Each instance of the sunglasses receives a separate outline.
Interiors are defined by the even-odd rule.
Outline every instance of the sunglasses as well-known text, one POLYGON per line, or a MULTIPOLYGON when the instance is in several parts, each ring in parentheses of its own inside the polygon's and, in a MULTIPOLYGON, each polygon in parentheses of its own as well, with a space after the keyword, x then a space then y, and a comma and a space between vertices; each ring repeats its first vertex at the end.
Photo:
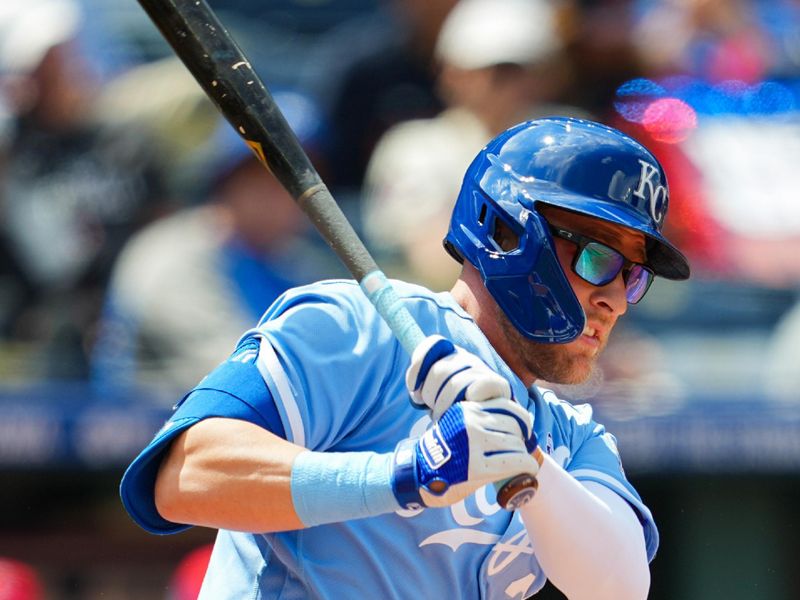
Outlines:
POLYGON ((591 238, 548 224, 552 235, 576 244, 578 248, 572 263, 572 271, 586 281, 597 286, 603 286, 611 283, 621 271, 625 285, 627 303, 636 304, 642 299, 648 290, 654 278, 654 274, 652 270, 641 264, 632 262, 616 250, 591 238))

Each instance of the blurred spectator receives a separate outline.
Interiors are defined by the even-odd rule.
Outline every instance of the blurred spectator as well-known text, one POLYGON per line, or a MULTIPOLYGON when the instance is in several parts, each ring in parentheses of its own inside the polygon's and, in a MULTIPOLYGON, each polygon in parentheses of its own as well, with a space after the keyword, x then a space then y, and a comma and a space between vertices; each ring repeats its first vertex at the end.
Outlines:
POLYGON ((800 56, 796 32, 800 29, 800 4, 783 0, 750 1, 746 0, 640 0, 637 4, 638 19, 634 31, 635 46, 646 77, 632 80, 620 87, 615 107, 627 124, 616 123, 644 141, 663 162, 673 189, 670 233, 693 260, 697 274, 740 279, 767 286, 786 287, 800 281, 800 265, 794 258, 800 250, 800 216, 791 186, 787 185, 800 159, 800 87, 800 56))
POLYGON ((713 83, 731 80, 753 83, 762 80, 768 71, 771 60, 767 37, 756 21, 754 7, 749 0, 647 0, 639 2, 642 15, 635 29, 636 46, 646 72, 655 77, 677 74, 693 74, 713 83))
POLYGON ((633 26, 632 6, 635 0, 559 0, 560 17, 559 21, 572 67, 572 76, 569 87, 564 93, 564 100, 570 104, 580 107, 602 120, 606 118, 616 90, 621 84, 639 73, 639 65, 631 37, 633 26))
POLYGON ((0 82, 12 116, 0 184, 0 243, 3 297, 0 332, 5 339, 41 347, 44 357, 35 363, 44 377, 80 378, 87 375, 86 353, 112 261, 129 234, 151 218, 158 209, 162 196, 158 172, 149 161, 147 141, 133 131, 107 131, 92 120, 92 108, 97 89, 90 62, 78 43, 82 15, 73 0, 16 0, 4 3, 0 19, 0 82))
POLYGON ((213 544, 207 544, 190 552, 180 561, 173 574, 170 581, 167 600, 197 600, 206 573, 213 548, 213 544))
MULTIPOLYGON (((210 142, 211 152, 204 169, 210 172, 209 202, 179 211, 158 221, 138 233, 122 251, 114 271, 99 339, 94 351, 93 378, 98 385, 143 384, 190 388, 232 350, 241 332, 254 325, 272 301, 290 286, 342 272, 332 267, 332 253, 319 247, 304 215, 282 186, 258 161, 243 141, 225 121, 210 142)), ((314 150, 321 124, 314 104, 307 96, 288 91, 273 91, 273 95, 310 156, 319 156, 314 150)))
POLYGON ((330 157, 331 169, 329 185, 338 195, 351 199, 358 194, 370 156, 381 135, 396 123, 415 118, 432 117, 442 109, 442 104, 436 93, 433 50, 442 22, 457 0, 380 0, 381 10, 354 18, 323 37, 309 59, 308 82, 326 102, 326 109, 332 128, 330 157))
MULTIPOLYGON (((663 120, 654 135, 653 130, 657 125, 653 123, 634 123, 619 118, 610 120, 611 124, 642 142, 658 158, 667 174, 670 187, 670 215, 664 226, 665 231, 691 260, 693 277, 730 277, 734 275, 733 263, 729 254, 730 235, 714 215, 710 206, 705 181, 706 174, 688 154, 680 141, 664 139, 665 129, 663 120)), ((680 129, 680 117, 673 115, 667 118, 676 131, 680 129)), ((693 116, 691 109, 687 107, 688 112, 693 116)))
POLYGON ((42 600, 44 596, 44 591, 38 575, 32 567, 16 560, 0 557, 0 600, 42 600))
POLYGON ((152 141, 150 152, 164 172, 165 185, 173 198, 187 198, 199 193, 202 183, 196 172, 197 149, 203 147, 218 125, 219 113, 192 75, 176 56, 166 58, 140 65, 109 81, 101 90, 93 109, 96 119, 112 128, 123 131, 136 130, 145 132, 148 139, 152 141))
POLYGON ((552 105, 567 82, 568 73, 556 24, 557 14, 547 0, 462 0, 447 17, 437 41, 436 56, 441 68, 437 83, 448 108, 434 118, 401 123, 388 131, 380 141, 370 161, 364 190, 364 227, 373 246, 378 250, 398 253, 400 261, 410 270, 408 276, 439 289, 449 285, 457 273, 458 265, 447 256, 441 245, 464 171, 478 150, 495 134, 517 122, 550 114, 577 114, 577 108, 552 105))

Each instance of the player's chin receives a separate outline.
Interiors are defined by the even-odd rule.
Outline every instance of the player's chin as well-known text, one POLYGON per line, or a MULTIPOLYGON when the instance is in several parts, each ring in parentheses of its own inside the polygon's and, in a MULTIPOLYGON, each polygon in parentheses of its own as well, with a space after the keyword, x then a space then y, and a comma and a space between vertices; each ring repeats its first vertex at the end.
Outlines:
POLYGON ((547 380, 557 383, 567 385, 575 385, 585 383, 595 373, 597 354, 593 352, 570 352, 569 355, 562 360, 557 371, 547 380))
POLYGON ((576 385, 585 383, 589 379, 593 372, 593 368, 590 366, 584 369, 582 364, 579 368, 577 365, 565 372, 564 372, 558 377, 552 380, 556 383, 567 385, 576 385))

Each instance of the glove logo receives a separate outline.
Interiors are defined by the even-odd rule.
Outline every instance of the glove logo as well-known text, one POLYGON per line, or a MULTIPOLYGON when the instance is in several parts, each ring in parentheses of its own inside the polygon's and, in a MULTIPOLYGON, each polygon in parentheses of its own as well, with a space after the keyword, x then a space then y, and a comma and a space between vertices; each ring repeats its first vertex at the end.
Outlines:
POLYGON ((449 447, 442 436, 439 426, 437 425, 430 429, 422 436, 420 445, 424 459, 432 471, 440 468, 450 460, 452 453, 449 447))

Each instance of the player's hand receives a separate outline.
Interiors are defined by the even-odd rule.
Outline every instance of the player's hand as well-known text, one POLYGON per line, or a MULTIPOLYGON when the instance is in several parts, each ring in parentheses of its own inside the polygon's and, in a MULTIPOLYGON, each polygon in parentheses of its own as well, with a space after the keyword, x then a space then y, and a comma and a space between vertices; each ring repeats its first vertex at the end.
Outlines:
POLYGON ((531 454, 537 443, 533 427, 533 417, 527 410, 513 400, 502 398, 483 402, 465 401, 454 404, 419 440, 405 440, 399 444, 395 452, 392 484, 395 495, 403 508, 448 506, 468 496, 485 485, 524 473, 535 475, 540 467, 531 454))
POLYGON ((432 418, 436 422, 454 403, 464 400, 480 402, 496 398, 513 398, 510 383, 503 377, 498 374, 477 356, 461 348, 439 335, 434 335, 426 338, 415 350, 412 356, 410 365, 406 373, 406 385, 410 393, 412 402, 418 406, 431 408, 432 418))

